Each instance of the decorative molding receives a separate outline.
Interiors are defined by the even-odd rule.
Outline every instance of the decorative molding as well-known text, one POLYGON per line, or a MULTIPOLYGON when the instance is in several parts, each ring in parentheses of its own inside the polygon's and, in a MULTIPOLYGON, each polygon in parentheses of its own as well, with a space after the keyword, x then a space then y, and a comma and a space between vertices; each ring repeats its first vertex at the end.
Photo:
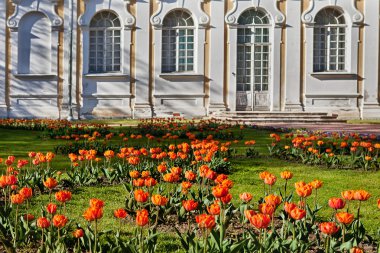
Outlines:
POLYGON ((21 6, 22 0, 12 0, 12 3, 15 9, 12 15, 8 18, 7 22, 7 26, 9 27, 12 32, 18 31, 19 23, 23 16, 29 13, 34 11, 43 13, 50 21, 52 30, 59 30, 63 23, 63 19, 60 17, 56 11, 57 1, 55 0, 41 0, 38 5, 32 4, 30 6, 22 5, 21 6))
POLYGON ((198 9, 200 14, 201 13, 200 17, 198 18, 198 22, 200 26, 204 27, 208 26, 209 22, 210 22, 210 18, 207 13, 206 14, 202 8, 202 2, 203 4, 205 0, 200 0, 198 4, 198 9))
POLYGON ((129 0, 117 0, 119 1, 104 0, 104 2, 109 2, 109 9, 104 9, 104 4, 97 4, 96 1, 88 0, 84 0, 85 4, 85 9, 84 13, 79 16, 77 21, 82 30, 84 30, 88 28, 90 24, 92 17, 98 12, 105 10, 110 10, 116 13, 120 20, 125 30, 130 30, 135 26, 136 20, 134 16, 127 10, 132 1, 129 0), (123 8, 119 8, 119 3, 123 3, 123 8), (95 8, 88 8, 89 5, 91 5, 95 8), (89 9, 92 9, 90 14, 89 9))
POLYGON ((202 4, 206 0, 196 0, 186 1, 182 0, 170 1, 166 2, 166 0, 156 0, 157 5, 158 3, 158 8, 155 13, 151 16, 150 21, 153 27, 157 29, 161 28, 164 17, 171 11, 178 8, 185 9, 189 10, 191 12, 192 16, 196 21, 198 28, 204 28, 208 26, 210 22, 210 18, 206 12, 202 8, 202 4))
POLYGON ((314 18, 311 13, 313 10, 315 6, 315 4, 314 0, 309 0, 309 6, 307 10, 306 9, 304 13, 302 13, 301 18, 302 22, 306 24, 309 24, 313 22, 314 18))
POLYGON ((136 20, 134 16, 128 11, 128 7, 130 4, 130 0, 124 0, 125 8, 126 12, 126 16, 127 16, 125 19, 124 26, 125 28, 130 29, 134 27, 136 20))
POLYGON ((237 1, 239 0, 233 0, 233 8, 227 13, 225 17, 225 21, 228 25, 232 25, 237 23, 237 18, 234 14, 237 10, 238 6, 237 1))
POLYGON ((249 1, 243 0, 232 0, 233 6, 231 10, 226 14, 225 18, 225 22, 230 26, 234 26, 238 25, 238 20, 241 14, 245 11, 250 8, 261 8, 270 15, 272 19, 272 23, 277 27, 282 27, 285 22, 285 16, 279 9, 277 4, 279 0, 253 0, 249 1))
POLYGON ((315 17, 320 10, 327 7, 337 7, 341 8, 346 16, 350 18, 351 23, 357 25, 363 23, 364 19, 364 15, 356 8, 356 0, 351 0, 350 2, 347 0, 318 0, 320 1, 313 0, 309 0, 309 5, 308 9, 303 12, 301 18, 302 22, 309 26, 313 26, 315 17))
POLYGON ((157 5, 158 3, 158 8, 155 13, 154 12, 150 19, 151 23, 154 27, 161 27, 162 25, 162 21, 160 17, 159 17, 162 12, 163 8, 163 4, 161 0, 156 0, 157 5))

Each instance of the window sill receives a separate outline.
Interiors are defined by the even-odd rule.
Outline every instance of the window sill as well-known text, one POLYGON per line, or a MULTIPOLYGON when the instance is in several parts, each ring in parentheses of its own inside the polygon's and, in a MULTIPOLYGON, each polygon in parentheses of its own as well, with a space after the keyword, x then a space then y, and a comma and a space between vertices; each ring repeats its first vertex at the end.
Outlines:
POLYGON ((17 74, 12 74, 17 78, 23 79, 27 79, 44 78, 54 78, 58 75, 52 73, 40 74, 30 74, 24 73, 26 74, 22 73, 15 73, 17 74))
POLYGON ((321 79, 339 78, 342 79, 353 79, 357 77, 357 75, 356 73, 342 72, 313 72, 309 74, 312 76, 321 79))
POLYGON ((161 78, 169 80, 202 80, 204 79, 204 75, 200 74, 185 72, 175 72, 171 73, 160 73, 159 76, 161 78))
POLYGON ((126 78, 130 77, 126 74, 120 73, 88 73, 83 75, 87 78, 92 78, 96 79, 101 78, 126 78))

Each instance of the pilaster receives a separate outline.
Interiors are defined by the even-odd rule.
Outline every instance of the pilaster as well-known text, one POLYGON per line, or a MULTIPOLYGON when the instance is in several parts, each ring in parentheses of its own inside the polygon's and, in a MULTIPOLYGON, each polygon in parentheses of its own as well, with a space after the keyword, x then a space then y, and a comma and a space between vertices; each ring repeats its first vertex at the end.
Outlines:
POLYGON ((285 74, 285 111, 302 111, 301 96, 301 86, 300 88, 301 80, 301 46, 303 42, 300 40, 301 36, 301 2, 297 1, 287 1, 286 12, 286 45, 285 74))
POLYGON ((369 1, 365 1, 364 14, 365 19, 364 21, 365 25, 364 30, 364 58, 363 65, 364 63, 363 72, 364 77, 363 80, 363 109, 362 118, 380 118, 379 89, 379 53, 374 49, 379 49, 379 33, 380 29, 379 22, 379 11, 380 5, 379 1, 369 1))
POLYGON ((7 4, 5 0, 1 1, 0 2, 0 118, 8 117, 7 116, 6 94, 6 66, 7 62, 6 53, 6 16, 7 10, 6 6, 7 4))
POLYGON ((149 32, 150 22, 149 20, 150 16, 150 5, 148 1, 142 0, 136 0, 136 20, 135 43, 135 62, 133 63, 135 67, 135 95, 134 112, 134 116, 139 118, 144 117, 152 117, 152 110, 150 102, 149 80, 150 80, 149 72, 150 49, 150 30, 149 32))
POLYGON ((209 68, 210 88, 210 97, 209 112, 224 110, 226 109, 224 99, 224 66, 225 62, 224 47, 224 0, 215 0, 211 1, 210 14, 211 17, 210 22, 210 52, 209 50, 210 58, 209 68))

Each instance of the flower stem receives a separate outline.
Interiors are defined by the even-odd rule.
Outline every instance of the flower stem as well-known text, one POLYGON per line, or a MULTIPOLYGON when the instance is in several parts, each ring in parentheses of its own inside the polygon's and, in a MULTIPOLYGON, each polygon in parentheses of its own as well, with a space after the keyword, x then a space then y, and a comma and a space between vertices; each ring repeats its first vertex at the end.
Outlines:
POLYGON ((15 234, 14 237, 14 241, 13 245, 16 250, 17 235, 18 229, 17 230, 18 217, 18 213, 19 205, 17 205, 16 209, 15 224, 14 230, 15 234))

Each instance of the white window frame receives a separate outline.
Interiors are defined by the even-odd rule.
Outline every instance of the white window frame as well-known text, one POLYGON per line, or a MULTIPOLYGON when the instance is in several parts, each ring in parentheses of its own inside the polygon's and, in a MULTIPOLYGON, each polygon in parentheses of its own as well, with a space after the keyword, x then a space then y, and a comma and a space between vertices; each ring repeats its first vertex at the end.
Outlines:
POLYGON ((122 69, 122 52, 121 48, 122 34, 122 30, 120 18, 115 13, 108 11, 103 11, 96 14, 92 19, 90 24, 89 35, 89 73, 120 73, 122 69), (93 19, 105 12, 109 13, 117 18, 120 26, 104 27, 91 26, 93 19), (111 45, 111 65, 106 64, 108 59, 107 56, 107 46, 111 45), (98 64, 98 46, 102 46, 103 50, 102 51, 101 63, 102 64, 98 64), (107 32, 112 31, 111 44, 107 43, 107 41, 110 37, 107 36, 107 32), (115 65, 115 56, 118 52, 119 56, 119 63, 115 65), (102 37, 98 35, 98 32, 103 32, 103 36, 101 43, 99 43, 99 39, 102 37), (95 55, 93 58, 91 47, 95 46, 95 55), (115 31, 119 31, 119 36, 115 36, 115 31), (115 38, 119 37, 119 42, 115 42, 115 38), (101 65, 102 70, 98 71, 99 65, 101 65), (95 44, 90 41, 95 38, 95 44), (114 50, 118 46, 120 50, 114 50), (96 32, 95 36, 90 34, 96 32), (94 70, 91 70, 92 66, 94 66, 94 70), (94 58, 95 63, 91 62, 94 58), (107 70, 110 66, 111 70, 107 70))
MULTIPOLYGON (((321 24, 315 23, 313 31, 313 72, 317 73, 322 72, 347 72, 347 26, 345 22, 344 15, 343 13, 339 13, 343 18, 344 23, 340 25, 339 20, 340 16, 335 16, 338 24, 321 24), (332 48, 331 38, 333 30, 335 31, 336 41, 335 40, 336 48, 332 48), (332 68, 330 58, 335 56, 335 68, 332 68), (342 42, 340 39, 341 34, 344 36, 344 40, 342 42), (344 29, 344 34, 340 33, 340 29, 344 29), (345 51, 343 55, 339 54, 341 50, 345 51), (339 57, 343 57, 343 62, 339 61, 339 57), (332 53, 333 50, 337 50, 334 56, 332 53), (323 43, 325 44, 325 49, 320 45, 323 43), (318 39, 322 36, 324 36, 324 40, 318 39), (343 47, 339 47, 340 43, 343 43, 343 47), (325 58, 325 62, 322 62, 321 58, 325 58), (323 34, 320 30, 325 29, 323 34), (343 64, 343 68, 339 67, 343 64), (315 67, 318 65, 318 68, 315 67)), ((317 15, 330 15, 326 12, 326 9, 322 9, 317 15)), ((340 12, 337 10, 329 8, 328 11, 334 10, 332 11, 340 12)))
MULTIPOLYGON (((195 67, 194 65, 196 60, 195 47, 195 30, 194 21, 189 13, 182 10, 176 10, 172 12, 179 12, 186 13, 191 18, 192 26, 162 26, 162 38, 161 49, 162 53, 161 62, 161 73, 174 73, 193 72, 195 67), (172 33, 173 31, 175 34, 175 50, 172 50, 170 47, 173 43, 171 43, 172 33), (185 44, 185 49, 180 49, 180 43, 182 43, 180 40, 181 37, 185 38, 184 46, 185 44), (170 63, 174 57, 175 59, 175 70, 170 70, 174 66, 170 63), (181 51, 185 51, 185 56, 180 56, 181 51), (193 38, 191 42, 187 41, 189 37, 191 37, 193 38), (168 60, 168 64, 164 64, 164 59, 168 60), (182 37, 180 34, 181 31, 184 31, 184 35, 182 37), (180 63, 180 59, 184 59, 184 63, 180 63), (180 70, 180 66, 184 66, 184 70, 180 70), (189 51, 192 51, 192 55, 189 56, 189 51), (165 38, 167 38, 167 42, 163 43, 165 38), (169 47, 165 50, 164 49, 165 45, 169 47), (189 30, 193 33, 189 36, 189 30), (189 59, 193 59, 191 63, 189 63, 189 59), (175 53, 173 58, 172 53, 173 52, 175 53), (167 50, 166 55, 163 53, 167 50), (189 49, 189 45, 193 46, 189 49), (167 69, 163 68, 167 66, 167 69)), ((165 18, 168 18, 168 15, 174 14, 170 11, 165 18)))

